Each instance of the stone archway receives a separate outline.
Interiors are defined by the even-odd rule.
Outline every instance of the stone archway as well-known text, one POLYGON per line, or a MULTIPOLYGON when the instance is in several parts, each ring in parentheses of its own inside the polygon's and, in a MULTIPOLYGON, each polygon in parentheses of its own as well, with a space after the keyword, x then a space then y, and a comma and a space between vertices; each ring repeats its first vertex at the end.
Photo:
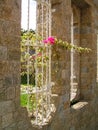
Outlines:
MULTIPOLYGON (((97 130, 98 126, 98 114, 97 105, 98 107, 97 99, 98 91, 96 87, 96 33, 95 31, 97 27, 98 9, 92 1, 92 7, 82 10, 82 16, 81 21, 82 19, 81 38, 81 45, 83 46, 87 44, 87 47, 91 47, 92 50, 95 50, 89 55, 85 56, 81 54, 81 76, 80 74, 81 82, 81 94, 84 101, 80 101, 80 102, 70 107, 70 57, 69 52, 66 53, 60 50, 61 57, 63 54, 63 56, 59 62, 59 71, 55 77, 56 83, 55 89, 58 96, 56 97, 55 104, 57 106, 57 110, 53 119, 47 126, 43 126, 42 130, 46 129, 51 130, 73 130, 71 129, 80 130, 93 130, 93 129, 97 130), (86 20, 87 16, 91 18, 86 20), (86 19, 85 23, 83 19, 86 19), (64 62, 66 58, 67 62, 64 62), (87 66, 85 69, 85 64, 87 66), (86 89, 85 84, 87 87, 86 89), (84 91, 85 88, 85 93, 84 91), (88 100, 85 99, 90 99, 88 100)), ((21 0, 1 0, 0 3, 0 130, 37 130, 31 123, 28 116, 26 108, 20 108, 20 30, 21 8, 21 0)), ((53 10, 53 20, 52 29, 53 35, 57 35, 57 36, 70 42, 70 34, 71 4, 71 0, 63 0, 65 1, 58 0, 58 2, 56 1, 52 4, 53 10)))

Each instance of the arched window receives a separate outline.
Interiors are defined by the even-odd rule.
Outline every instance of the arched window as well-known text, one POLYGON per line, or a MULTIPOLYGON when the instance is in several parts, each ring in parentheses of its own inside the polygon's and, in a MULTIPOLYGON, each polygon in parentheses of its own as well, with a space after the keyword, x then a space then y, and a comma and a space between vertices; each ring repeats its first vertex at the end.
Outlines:
MULTIPOLYGON (((80 58, 79 53, 78 53, 72 49, 71 52, 71 94, 70 99, 72 103, 72 104, 78 101, 79 99, 80 94, 79 81, 80 69, 79 71, 80 65, 80 58)), ((72 9, 71 24, 71 42, 73 45, 80 46, 79 43, 80 45, 80 9, 73 4, 72 5, 72 9)))
POLYGON ((47 39, 50 35, 51 37, 51 5, 50 0, 37 0, 36 3, 36 30, 34 31, 30 30, 30 24, 31 20, 30 13, 31 13, 30 8, 31 10, 30 4, 31 0, 28 0, 27 21, 27 29, 26 33, 21 37, 23 37, 22 44, 22 50, 23 48, 25 52, 23 53, 25 56, 25 63, 24 63, 26 66, 27 84, 24 88, 22 85, 21 91, 22 98, 24 94, 27 98, 27 108, 28 110, 31 114, 32 123, 38 125, 44 125, 48 120, 49 122, 51 115, 50 117, 52 110, 53 112, 53 105, 51 102, 51 86, 52 88, 51 79, 51 45, 45 43, 44 39, 47 39))

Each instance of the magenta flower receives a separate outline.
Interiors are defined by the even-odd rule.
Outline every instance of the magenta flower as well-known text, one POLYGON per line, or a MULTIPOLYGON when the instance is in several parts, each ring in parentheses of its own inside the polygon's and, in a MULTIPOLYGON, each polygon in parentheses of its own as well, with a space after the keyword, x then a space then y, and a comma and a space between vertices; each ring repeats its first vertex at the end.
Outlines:
POLYGON ((48 37, 48 41, 50 44, 54 44, 55 42, 55 38, 53 37, 48 37))
POLYGON ((41 57, 42 55, 42 53, 37 53, 39 54, 34 55, 36 54, 32 55, 31 59, 33 59, 33 60, 37 58, 37 57, 41 57))
POLYGON ((37 57, 34 55, 32 55, 31 59, 35 59, 37 57))
POLYGON ((40 56, 38 57, 42 56, 42 53, 38 53, 37 56, 40 56))
POLYGON ((44 42, 43 43, 47 44, 48 42, 48 40, 46 39, 42 41, 44 42))
POLYGON ((48 43, 52 45, 55 43, 55 38, 51 36, 51 37, 46 38, 48 39, 43 40, 43 43, 48 44, 48 43))

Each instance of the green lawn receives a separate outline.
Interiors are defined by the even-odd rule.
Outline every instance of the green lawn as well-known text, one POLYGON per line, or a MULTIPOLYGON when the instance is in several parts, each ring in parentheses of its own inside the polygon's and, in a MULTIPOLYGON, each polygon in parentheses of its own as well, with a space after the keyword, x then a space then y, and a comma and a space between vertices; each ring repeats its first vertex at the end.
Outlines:
MULTIPOLYGON (((27 107, 28 103, 28 97, 29 99, 29 110, 31 111, 35 109, 36 107, 36 101, 35 94, 29 94, 29 96, 26 92, 25 94, 25 91, 27 87, 27 85, 26 84, 22 84, 21 87, 21 106, 23 107, 27 107)), ((31 87, 33 86, 31 85, 30 85, 31 87)))
POLYGON ((27 107, 27 102, 28 98, 27 94, 21 94, 21 106, 26 107, 27 107))
MULTIPOLYGON (((35 110, 36 108, 36 104, 35 95, 29 95, 29 111, 35 110)), ((21 106, 23 107, 27 107, 28 103, 28 95, 26 94, 21 94, 21 106)))

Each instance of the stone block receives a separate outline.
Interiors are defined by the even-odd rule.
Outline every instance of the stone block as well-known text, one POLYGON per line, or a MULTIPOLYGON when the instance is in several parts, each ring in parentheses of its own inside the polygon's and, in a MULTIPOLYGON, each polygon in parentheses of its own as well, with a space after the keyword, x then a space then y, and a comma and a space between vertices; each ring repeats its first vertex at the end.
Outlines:
MULTIPOLYGON (((13 84, 14 84, 14 86, 20 86, 20 75, 19 74, 16 74, 17 72, 21 72, 17 69, 17 72, 15 74, 13 74, 13 84)), ((17 67, 18 68, 18 67, 17 67)), ((14 68, 13 68, 14 69, 14 68)))
POLYGON ((3 85, 7 87, 8 89, 8 87, 12 87, 13 85, 13 79, 11 74, 7 75, 6 75, 3 82, 3 85))
POLYGON ((20 33, 20 24, 16 22, 8 21, 0 20, 0 24, 1 34, 3 37, 6 33, 6 35, 11 35, 18 36, 20 33))
POLYGON ((96 130, 98 130, 98 124, 96 124, 95 129, 96 130))
POLYGON ((82 110, 83 108, 83 110, 88 106, 88 102, 82 101, 80 102, 79 102, 71 106, 71 112, 73 112, 77 111, 77 112, 82 110))
POLYGON ((9 50, 8 55, 8 59, 11 61, 19 61, 20 59, 20 52, 16 50, 9 50))
POLYGON ((9 19, 10 20, 12 15, 12 11, 13 11, 12 7, 3 5, 1 6, 0 7, 1 7, 0 10, 0 18, 5 19, 9 19))
POLYGON ((0 115, 0 126, 2 126, 2 117, 0 115))
POLYGON ((16 110, 17 109, 19 109, 20 105, 20 96, 16 97, 15 96, 14 102, 16 110))
POLYGON ((6 115, 2 116, 2 128, 4 128, 10 125, 11 123, 12 125, 13 119, 13 114, 11 113, 8 114, 8 112, 6 115))
POLYGON ((6 92, 7 90, 6 94, 7 92, 7 98, 8 100, 16 98, 15 97, 15 87, 10 87, 8 88, 7 88, 6 92))
POLYGON ((68 101, 69 102, 65 102, 64 107, 64 109, 68 109, 70 106, 70 102, 68 101))
POLYGON ((21 40, 19 36, 12 36, 14 37, 8 36, 10 37, 6 36, 4 42, 8 44, 7 45, 8 49, 13 50, 15 49, 19 51, 20 49, 20 40, 21 40))
POLYGON ((15 93, 16 97, 20 97, 20 86, 16 86, 16 88, 15 93))
POLYGON ((14 111, 15 109, 14 103, 11 101, 2 101, 4 102, 0 102, 0 116, 1 116, 5 115, 14 111))
POLYGON ((62 79, 65 79, 66 77, 66 70, 62 70, 62 79))
POLYGON ((3 80, 1 78, 0 81, 0 91, 3 91, 1 89, 3 89, 3 80))
POLYGON ((6 90, 5 92, 6 88, 3 88, 1 92, 0 90, 0 102, 7 100, 6 99, 6 90))
POLYGON ((28 130, 29 129, 29 125, 27 120, 23 120, 25 121, 21 121, 17 124, 18 126, 18 130, 28 130))
POLYGON ((21 120, 21 117, 18 111, 15 111, 13 114, 14 121, 17 122, 21 120))
POLYGON ((17 125, 17 123, 15 123, 5 128, 4 130, 18 130, 17 125))
POLYGON ((2 63, 0 60, 0 79, 2 79, 3 81, 5 74, 6 76, 8 69, 7 71, 8 67, 7 60, 3 60, 2 63))
POLYGON ((87 67, 83 67, 81 70, 82 73, 88 73, 89 72, 89 68, 87 67))
POLYGON ((21 107, 23 108, 19 109, 19 113, 21 121, 23 119, 25 119, 29 120, 28 112, 26 107, 21 107))
POLYGON ((75 127, 74 126, 69 129, 71 130, 75 130, 75 127))
POLYGON ((0 46, 0 60, 7 60, 7 47, 5 46, 0 46))

